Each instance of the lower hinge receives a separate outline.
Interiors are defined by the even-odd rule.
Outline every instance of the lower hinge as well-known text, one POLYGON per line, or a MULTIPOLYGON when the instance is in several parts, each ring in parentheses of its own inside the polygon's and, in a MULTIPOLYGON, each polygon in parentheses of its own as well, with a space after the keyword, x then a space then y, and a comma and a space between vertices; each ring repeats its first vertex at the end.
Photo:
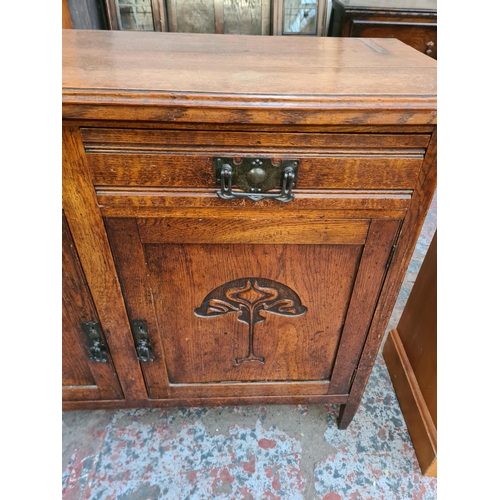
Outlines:
POLYGON ((154 361, 151 343, 150 342, 148 330, 146 321, 138 320, 132 320, 131 323, 131 327, 134 337, 136 350, 138 355, 137 359, 143 362, 150 362, 154 361))
POLYGON ((104 363, 108 362, 109 357, 104 340, 102 330, 98 322, 83 322, 81 327, 86 336, 89 350, 89 359, 92 361, 104 363))

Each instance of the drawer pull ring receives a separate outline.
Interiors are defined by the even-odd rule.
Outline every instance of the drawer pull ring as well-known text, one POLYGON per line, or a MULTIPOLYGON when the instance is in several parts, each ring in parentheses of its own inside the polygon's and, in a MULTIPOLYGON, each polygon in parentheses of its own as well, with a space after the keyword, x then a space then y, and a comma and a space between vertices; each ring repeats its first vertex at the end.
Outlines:
POLYGON ((296 185, 300 160, 283 160, 277 165, 273 163, 271 159, 247 158, 240 159, 224 158, 217 158, 215 164, 216 182, 220 184, 220 189, 217 193, 220 198, 227 200, 238 198, 247 198, 255 202, 267 198, 282 202, 288 202, 294 199, 292 190, 296 185), (267 193, 270 189, 280 189, 280 192, 267 193), (234 191, 232 186, 236 186, 242 191, 234 191))
POLYGON ((134 337, 137 354, 137 360, 144 362, 151 362, 155 360, 152 356, 152 347, 150 341, 146 321, 136 320, 131 322, 131 326, 134 337))

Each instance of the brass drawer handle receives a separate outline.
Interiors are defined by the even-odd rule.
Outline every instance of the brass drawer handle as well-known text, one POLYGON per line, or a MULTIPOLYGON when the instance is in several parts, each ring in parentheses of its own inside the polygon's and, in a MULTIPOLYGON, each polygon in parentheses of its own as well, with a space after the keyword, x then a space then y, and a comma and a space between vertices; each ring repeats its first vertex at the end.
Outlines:
POLYGON ((247 198, 255 202, 267 198, 282 202, 288 202, 294 199, 292 189, 296 186, 298 170, 300 160, 296 159, 290 160, 283 160, 278 164, 273 163, 271 159, 247 158, 216 158, 215 165, 216 182, 220 184, 220 190, 216 192, 220 198, 227 200, 238 198, 247 198), (281 188, 279 193, 266 193, 273 188, 281 188), (234 191, 232 186, 236 186, 243 191, 234 191))

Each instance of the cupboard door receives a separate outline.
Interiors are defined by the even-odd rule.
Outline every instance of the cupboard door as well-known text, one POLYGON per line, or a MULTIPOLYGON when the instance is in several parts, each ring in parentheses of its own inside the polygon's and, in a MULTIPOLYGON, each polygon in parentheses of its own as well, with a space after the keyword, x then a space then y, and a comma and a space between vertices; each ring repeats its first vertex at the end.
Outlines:
POLYGON ((346 394, 371 318, 384 277, 388 258, 399 226, 399 220, 273 219, 108 218, 106 222, 130 321, 144 321, 151 341, 153 362, 142 362, 143 370, 151 398, 193 398, 314 394, 346 394), (339 363, 339 355, 352 357, 355 361, 339 363), (331 383, 333 372, 337 383, 331 383))
POLYGON ((98 318, 82 272, 65 217, 63 216, 62 241, 63 250, 62 259, 63 324, 62 333, 62 385, 63 401, 109 400, 122 398, 121 390, 107 346, 101 346, 100 351, 96 353, 96 359, 105 359, 105 362, 91 361, 90 356, 89 342, 82 328, 82 323, 98 322, 98 318))

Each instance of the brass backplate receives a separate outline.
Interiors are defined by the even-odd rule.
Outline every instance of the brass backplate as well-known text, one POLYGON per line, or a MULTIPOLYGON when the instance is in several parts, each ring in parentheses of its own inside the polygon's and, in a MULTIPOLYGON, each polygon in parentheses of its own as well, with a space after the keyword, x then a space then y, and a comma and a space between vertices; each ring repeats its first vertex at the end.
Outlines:
POLYGON ((280 189, 282 185, 284 171, 287 167, 291 167, 295 175, 294 188, 297 181, 298 170, 300 161, 297 159, 278 160, 275 164, 271 158, 239 158, 217 157, 215 163, 216 182, 220 185, 221 179, 221 172, 224 165, 229 165, 232 170, 232 185, 247 193, 263 193, 276 188, 280 189))

